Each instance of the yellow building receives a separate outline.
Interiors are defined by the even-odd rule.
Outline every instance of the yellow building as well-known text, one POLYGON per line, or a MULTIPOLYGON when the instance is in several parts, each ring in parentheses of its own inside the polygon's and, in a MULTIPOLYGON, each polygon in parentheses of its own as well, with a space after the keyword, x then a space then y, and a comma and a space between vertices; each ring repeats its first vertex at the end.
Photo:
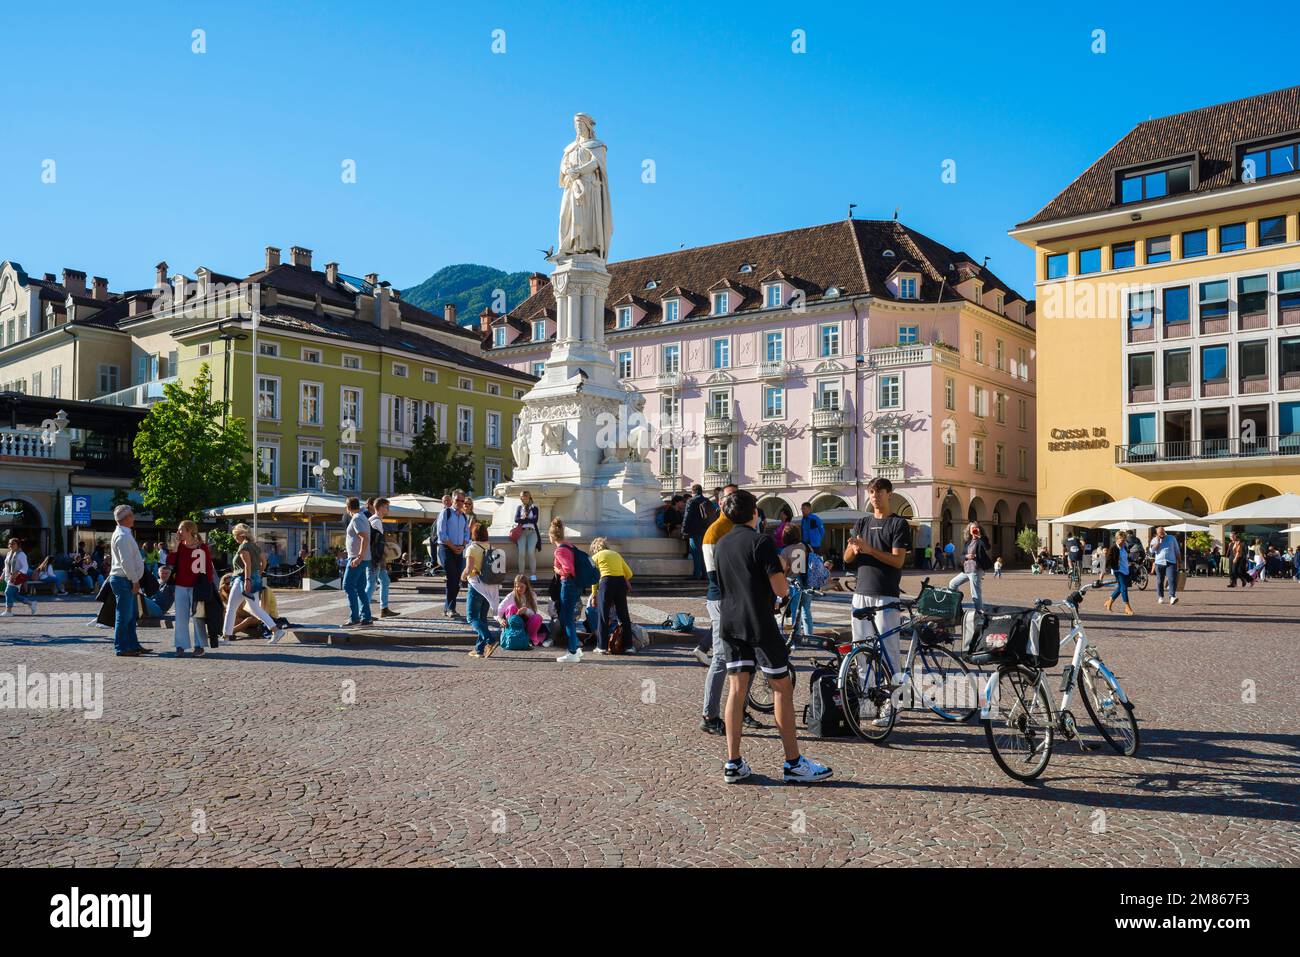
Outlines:
POLYGON ((1038 324, 1038 490, 1040 534, 1046 536, 1050 518, 1131 495, 1200 515, 1300 488, 1300 86, 1140 123, 1040 211, 1010 233, 1035 250, 1038 324))

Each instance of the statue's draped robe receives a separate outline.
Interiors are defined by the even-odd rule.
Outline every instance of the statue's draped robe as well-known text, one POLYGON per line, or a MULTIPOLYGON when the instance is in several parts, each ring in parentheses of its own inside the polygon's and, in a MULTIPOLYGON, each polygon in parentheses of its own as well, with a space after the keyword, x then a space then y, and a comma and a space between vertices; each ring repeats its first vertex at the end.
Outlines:
POLYGON ((576 140, 566 147, 561 163, 559 184, 564 190, 560 214, 559 242, 557 248, 559 254, 595 253, 607 259, 612 231, 612 221, 606 159, 606 146, 598 140, 576 140))

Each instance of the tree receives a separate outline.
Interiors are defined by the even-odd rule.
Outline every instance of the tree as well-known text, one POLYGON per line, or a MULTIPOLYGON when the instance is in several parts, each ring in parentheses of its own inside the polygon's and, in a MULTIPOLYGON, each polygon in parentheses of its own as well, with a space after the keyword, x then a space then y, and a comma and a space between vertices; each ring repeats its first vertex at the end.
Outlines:
POLYGON ((208 363, 204 363, 189 390, 179 381, 165 385, 163 399, 151 407, 136 436, 133 447, 139 470, 134 486, 142 492, 142 503, 158 523, 174 524, 184 519, 197 520, 204 509, 249 498, 251 487, 251 450, 242 418, 230 417, 223 428, 221 419, 229 404, 212 398, 212 376, 208 363))
POLYGON ((468 491, 472 490, 474 478, 474 461, 467 453, 453 452, 449 444, 438 440, 436 425, 431 417, 426 417, 421 431, 413 441, 400 474, 395 479, 396 492, 441 497, 447 490, 459 488, 468 491))
POLYGON ((1022 528, 1016 537, 1016 544, 1019 549, 1029 555, 1031 559, 1036 559, 1041 544, 1036 531, 1031 528, 1022 528))

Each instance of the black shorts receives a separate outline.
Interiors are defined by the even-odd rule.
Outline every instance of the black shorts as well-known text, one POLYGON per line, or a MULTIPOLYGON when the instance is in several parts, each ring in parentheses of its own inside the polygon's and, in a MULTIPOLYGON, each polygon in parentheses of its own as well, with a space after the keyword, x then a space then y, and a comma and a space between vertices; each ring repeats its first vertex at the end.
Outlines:
POLYGON ((776 631, 760 633, 756 642, 723 633, 724 659, 728 674, 745 673, 753 674, 758 666, 768 678, 779 678, 789 674, 789 658, 785 642, 776 631))

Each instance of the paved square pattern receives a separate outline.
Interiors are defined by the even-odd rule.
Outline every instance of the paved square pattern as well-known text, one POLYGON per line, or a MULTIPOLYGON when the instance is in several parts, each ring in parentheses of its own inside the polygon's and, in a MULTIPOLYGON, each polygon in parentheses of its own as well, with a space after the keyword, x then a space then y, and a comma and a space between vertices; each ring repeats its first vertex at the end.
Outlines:
MULTIPOLYGON (((907 712, 885 747, 848 739, 800 741, 804 752, 835 767, 835 781, 812 789, 780 785, 780 747, 773 729, 747 739, 745 751, 756 777, 737 787, 722 783, 723 742, 697 731, 704 672, 685 645, 657 645, 641 656, 559 665, 549 649, 470 660, 463 645, 349 647, 246 641, 224 646, 204 659, 114 658, 108 631, 88 625, 93 609, 85 600, 42 600, 38 615, 0 618, 0 675, 88 672, 103 675, 103 717, 34 707, 0 709, 0 865, 427 865, 527 864, 594 865, 895 864, 1300 865, 1300 697, 1297 693, 1300 586, 1287 580, 1229 592, 1221 579, 1194 579, 1179 606, 1157 605, 1153 591, 1135 594, 1135 618, 1106 614, 1096 593, 1084 605, 1089 634, 1137 704, 1143 749, 1131 759, 1061 741, 1040 784, 1018 784, 995 767, 978 725, 951 726, 919 712, 907 712)), ((464 627, 442 623, 438 596, 404 594, 396 600, 401 633, 463 635, 464 627)), ((344 616, 342 595, 285 594, 280 609, 297 623, 335 624, 344 616)), ((1043 594, 1064 595, 1065 580, 1017 573, 987 584, 988 600, 1012 602, 1043 594)), ((703 614, 702 600, 636 599, 633 614, 652 622, 677 609, 703 614)), ((154 629, 141 637, 154 650, 169 651, 173 633, 154 629)), ((821 604, 818 619, 843 626, 844 605, 821 604)))

